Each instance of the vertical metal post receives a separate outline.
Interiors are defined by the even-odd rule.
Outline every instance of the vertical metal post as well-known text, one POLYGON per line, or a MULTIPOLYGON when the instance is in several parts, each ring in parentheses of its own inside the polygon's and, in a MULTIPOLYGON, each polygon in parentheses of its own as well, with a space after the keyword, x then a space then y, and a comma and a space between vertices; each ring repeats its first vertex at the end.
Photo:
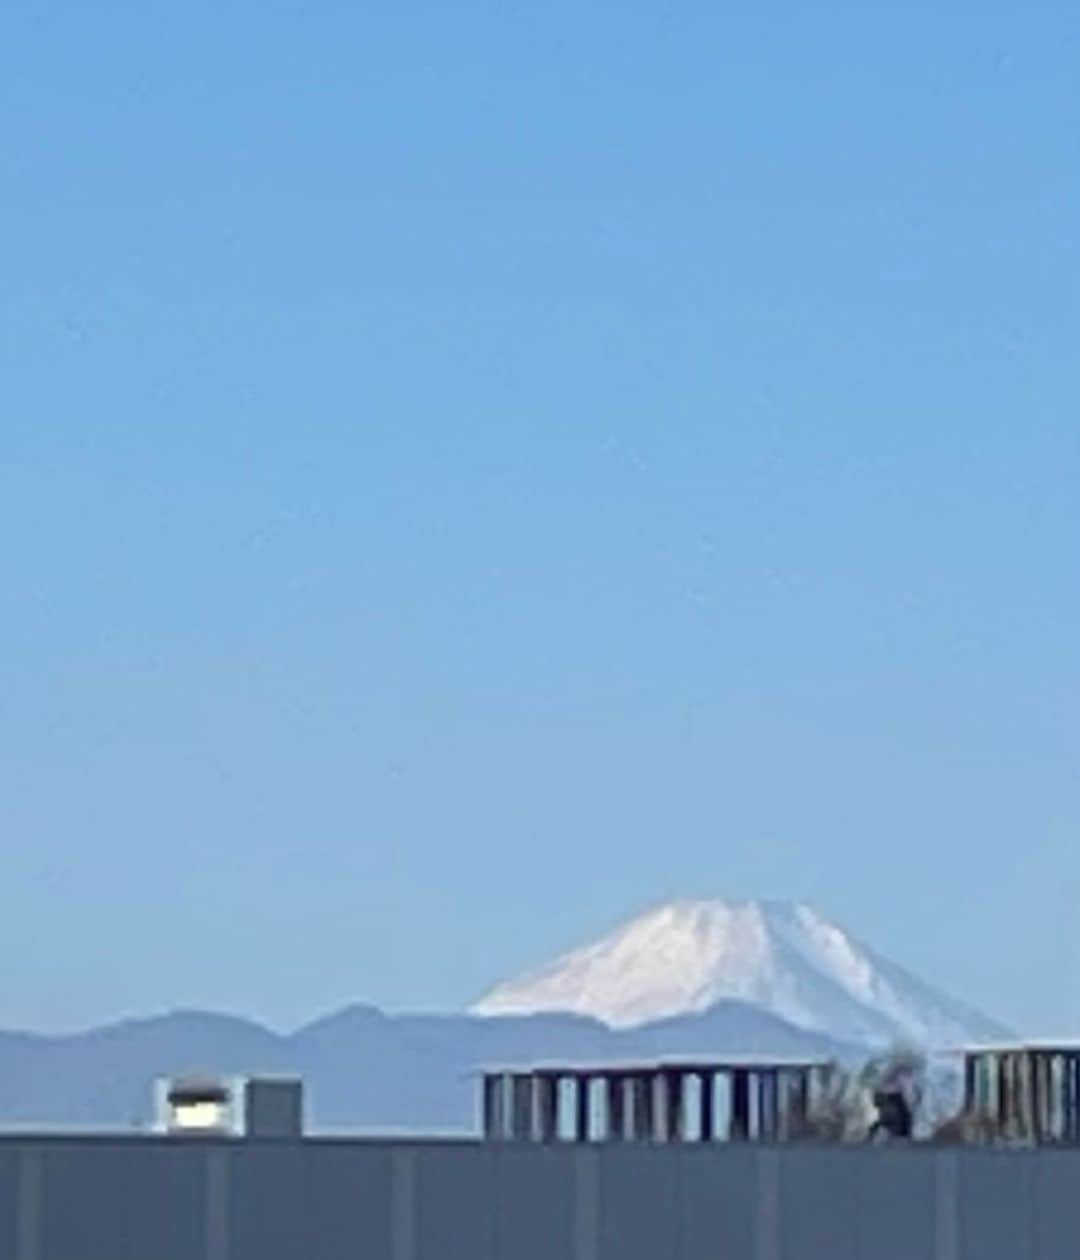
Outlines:
POLYGON ((612 1074, 606 1078, 607 1108, 608 1121, 606 1137, 612 1141, 623 1141, 625 1137, 625 1077, 620 1074, 612 1074))
POLYGON ((1044 1097, 1043 1102, 1043 1139, 1048 1142, 1053 1140, 1054 1109, 1052 1059, 1049 1054, 1042 1054, 1041 1059, 1044 1097))
POLYGON ((1070 1051, 1069 1056, 1069 1136, 1070 1144, 1080 1142, 1080 1061, 1076 1057, 1075 1052, 1070 1051))
POLYGON ((764 1084, 763 1099, 762 1138, 770 1142, 774 1142, 778 1139, 779 1121, 779 1105, 778 1076, 775 1070, 770 1069, 763 1073, 764 1084))
POLYGON ((978 1110, 985 1116, 993 1114, 993 1092, 992 1088, 993 1070, 993 1058, 991 1054, 981 1053, 976 1060, 976 1098, 978 1110))
POLYGON ((976 1074, 977 1056, 968 1052, 965 1056, 964 1065, 964 1098, 963 1109, 966 1114, 972 1114, 977 1110, 976 1089, 976 1074))
POLYGON ((680 1141, 682 1135, 682 1111, 683 1073, 678 1070, 668 1070, 663 1074, 664 1090, 664 1140, 668 1142, 680 1141))
POLYGON ((575 1141, 580 1143, 589 1141, 590 1129, 590 1079, 588 1075, 583 1073, 575 1073, 574 1078, 576 1090, 575 1141))
POLYGON ((632 1086, 634 1121, 634 1136, 636 1140, 650 1142, 655 1138, 655 1115, 653 1089, 653 1077, 649 1074, 640 1074, 634 1076, 632 1086))
POLYGON ((824 1090, 826 1082, 825 1073, 808 1067, 799 1067, 793 1073, 789 1088, 789 1105, 791 1112, 789 1123, 789 1134, 799 1137, 804 1137, 808 1129, 811 1106, 811 1086, 817 1081, 819 1093, 824 1090))
POLYGON ((649 1141, 657 1141, 661 1138, 660 1125, 660 1109, 658 1105, 659 1079, 657 1075, 650 1071, 646 1077, 646 1086, 645 1091, 649 1141))
POLYGON ((499 1078, 486 1072, 483 1078, 482 1107, 482 1130, 485 1139, 489 1141, 501 1136, 498 1131, 498 1092, 499 1078))
POLYGON ((669 1142, 671 1133, 671 1103, 668 1073, 661 1070, 654 1078, 653 1087, 655 1114, 655 1129, 657 1140, 664 1142, 669 1142))
POLYGON ((1046 1069, 1046 1056, 1041 1052, 1032 1052, 1033 1094, 1033 1136, 1036 1143, 1043 1143, 1047 1137, 1048 1083, 1046 1069))
POLYGON ((498 1139, 504 1140, 510 1137, 512 1130, 511 1077, 509 1073, 500 1073, 495 1079, 494 1087, 495 1111, 495 1132, 498 1139))
POLYGON ((715 1102, 714 1098, 715 1078, 712 1072, 705 1071, 700 1074, 700 1141, 708 1143, 713 1141, 715 1136, 715 1102))
POLYGON ((1007 1054, 995 1055, 995 1062, 996 1114, 1003 1131, 1007 1132, 1009 1120, 1008 1061, 1007 1054))
POLYGON ((627 1100, 627 1136, 629 1141, 636 1142, 642 1139, 642 1127, 640 1090, 639 1079, 636 1074, 631 1074, 626 1078, 627 1100))
POLYGON ((780 1139, 780 1080, 778 1071, 774 1069, 771 1073, 771 1116, 770 1120, 771 1128, 771 1140, 776 1141, 780 1139))
POLYGON ((1071 1051, 1066 1058, 1069 1085, 1068 1090, 1068 1120, 1067 1127, 1068 1141, 1072 1144, 1076 1144, 1080 1139, 1080 1064, 1075 1053, 1071 1051))
POLYGON ((1023 1053, 1015 1053, 1012 1057, 1012 1087, 1014 1114, 1014 1132, 1018 1139, 1022 1140, 1024 1135, 1025 1119, 1023 1053))
POLYGON ((535 1101, 537 1116, 537 1137, 540 1142, 547 1143, 554 1141, 557 1135, 558 1095, 558 1076, 540 1073, 535 1079, 535 1101))
POLYGON ((981 1056, 979 1066, 979 1080, 978 1087, 983 1114, 990 1117, 997 1118, 997 1056, 993 1053, 987 1053, 981 1056))
POLYGON ((750 1120, 750 1092, 749 1071, 744 1068, 734 1068, 731 1074, 731 1114, 730 1135, 732 1141, 745 1141, 749 1138, 750 1120))
POLYGON ((1022 1055, 1020 1068, 1021 1074, 1021 1094, 1023 1110, 1023 1140, 1033 1142, 1037 1140, 1038 1125, 1037 1120, 1035 1054, 1029 1050, 1022 1055))
POLYGON ((992 1113, 999 1128, 1004 1128, 1007 1121, 1006 1093, 1004 1063, 1005 1056, 996 1052, 990 1059, 992 1066, 991 1086, 992 1092, 992 1113))
POLYGON ((532 1136, 532 1079, 529 1074, 515 1073, 512 1078, 511 1095, 511 1139, 518 1141, 529 1141, 532 1136))
POLYGON ((780 1138, 780 1073, 773 1068, 769 1073, 769 1142, 779 1142, 780 1138))
POLYGON ((1070 1113, 1069 1136, 1070 1143, 1075 1144, 1080 1141, 1080 1063, 1075 1052, 1070 1052, 1068 1056, 1070 1083, 1070 1113))
POLYGON ((1055 1054, 1048 1054, 1047 1061, 1048 1096, 1049 1120, 1048 1126, 1049 1132, 1049 1138, 1053 1141, 1059 1141, 1062 1136, 1061 1118, 1063 1109, 1061 1105, 1063 1089, 1060 1057, 1055 1054))

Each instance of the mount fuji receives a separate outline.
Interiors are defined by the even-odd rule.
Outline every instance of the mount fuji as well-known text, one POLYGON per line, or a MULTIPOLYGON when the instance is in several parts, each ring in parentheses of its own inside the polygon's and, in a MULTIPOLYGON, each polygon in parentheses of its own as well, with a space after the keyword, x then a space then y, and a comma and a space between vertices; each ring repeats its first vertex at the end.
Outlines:
POLYGON ((488 1016, 569 1013, 591 1017, 614 1029, 629 1029, 667 1019, 699 1014, 732 1001, 746 1004, 802 1030, 872 1047, 901 1042, 936 1049, 1002 1036, 1007 1030, 982 1014, 941 993, 867 947, 813 907, 795 902, 694 900, 666 904, 642 914, 596 942, 581 947, 530 973, 497 985, 471 1008, 474 1015, 488 1016))

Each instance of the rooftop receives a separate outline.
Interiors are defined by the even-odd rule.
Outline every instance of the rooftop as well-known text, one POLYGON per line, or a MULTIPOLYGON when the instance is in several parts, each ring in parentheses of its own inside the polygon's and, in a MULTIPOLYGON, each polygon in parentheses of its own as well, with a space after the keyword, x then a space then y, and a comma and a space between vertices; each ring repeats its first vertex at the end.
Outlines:
POLYGON ((655 1060, 605 1060, 543 1061, 480 1065, 476 1070, 477 1074, 489 1075, 512 1074, 542 1075, 609 1074, 657 1074, 670 1070, 689 1072, 719 1072, 735 1070, 812 1070, 831 1066, 831 1060, 800 1057, 753 1056, 749 1055, 715 1057, 669 1055, 655 1060))
POLYGON ((1033 1052, 1038 1053, 1080 1054, 1080 1039, 1059 1039, 1027 1039, 1008 1042, 976 1043, 962 1047, 956 1052, 969 1055, 980 1054, 1033 1052))

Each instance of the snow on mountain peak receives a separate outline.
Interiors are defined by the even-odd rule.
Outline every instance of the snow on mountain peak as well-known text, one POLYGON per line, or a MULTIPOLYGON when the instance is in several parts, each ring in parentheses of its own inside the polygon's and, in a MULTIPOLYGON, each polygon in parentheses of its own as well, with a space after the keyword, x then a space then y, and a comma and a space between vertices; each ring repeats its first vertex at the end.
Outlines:
POLYGON ((728 998, 752 1003, 800 1027, 848 1040, 876 1043, 899 1040, 932 1045, 954 1044, 1002 1032, 994 1023, 930 988, 866 947, 813 907, 802 903, 684 899, 648 910, 592 944, 576 949, 534 972, 497 985, 474 1006, 473 1013, 485 1015, 569 1012, 591 1016, 615 1028, 631 1027, 664 1018, 699 1013, 728 998))

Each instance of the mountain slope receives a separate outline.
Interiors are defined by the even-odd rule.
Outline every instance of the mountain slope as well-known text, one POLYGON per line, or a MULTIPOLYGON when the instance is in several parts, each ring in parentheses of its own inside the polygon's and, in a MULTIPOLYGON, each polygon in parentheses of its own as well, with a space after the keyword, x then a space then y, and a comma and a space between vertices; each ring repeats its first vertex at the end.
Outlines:
POLYGON ((630 1028, 673 1016, 701 1013, 723 1000, 742 1000, 803 1030, 870 1045, 899 1040, 938 1046, 1003 1035, 1004 1029, 982 1015, 936 991, 862 944, 810 906, 790 902, 678 901, 647 912, 598 941, 571 952, 533 973, 498 985, 474 1006, 473 1013, 486 1016, 564 1011, 590 1016, 616 1028, 630 1028))

